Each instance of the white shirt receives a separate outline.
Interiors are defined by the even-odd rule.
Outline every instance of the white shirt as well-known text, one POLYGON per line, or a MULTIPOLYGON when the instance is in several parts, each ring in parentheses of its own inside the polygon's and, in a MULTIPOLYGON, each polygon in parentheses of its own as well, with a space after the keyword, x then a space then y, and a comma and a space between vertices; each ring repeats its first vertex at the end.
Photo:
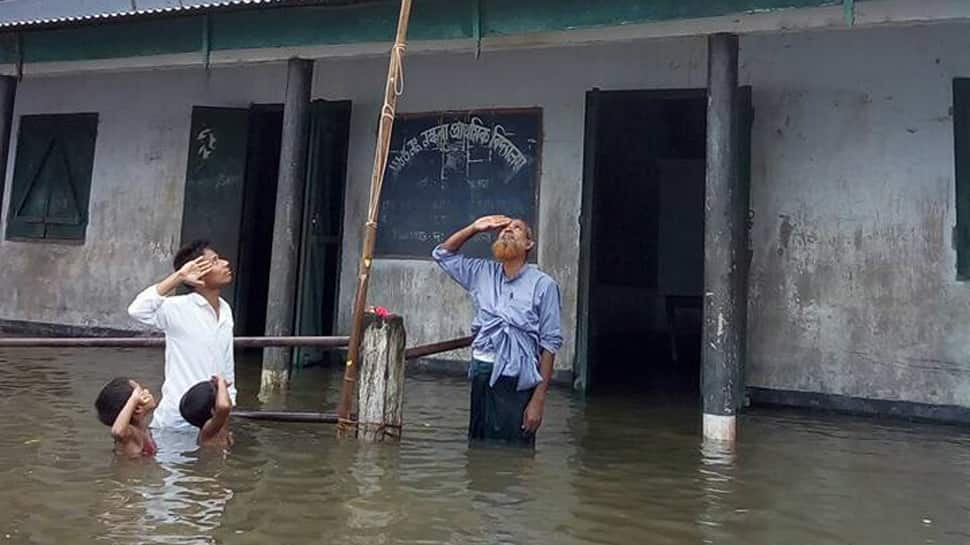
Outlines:
POLYGON ((492 363, 494 364, 496 360, 495 355, 493 352, 486 351, 474 348, 472 350, 472 358, 475 360, 487 363, 492 363))
POLYGON ((234 324, 230 305, 220 297, 218 317, 210 304, 200 295, 193 293, 187 295, 166 297, 158 294, 157 287, 153 285, 139 294, 128 308, 129 315, 137 321, 163 331, 165 335, 165 365, 161 399, 154 413, 151 428, 191 427, 180 415, 179 404, 184 393, 198 382, 210 380, 213 375, 220 375, 230 382, 229 392, 230 398, 235 406, 236 392, 234 371, 233 330, 234 324))

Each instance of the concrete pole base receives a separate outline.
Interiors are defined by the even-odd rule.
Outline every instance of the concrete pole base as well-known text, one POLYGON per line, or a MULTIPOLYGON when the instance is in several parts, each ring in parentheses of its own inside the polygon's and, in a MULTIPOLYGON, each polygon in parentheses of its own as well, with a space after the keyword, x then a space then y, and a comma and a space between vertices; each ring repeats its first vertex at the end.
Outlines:
POLYGON ((736 442, 736 434, 737 430, 736 423, 736 416, 727 416, 708 414, 703 414, 703 436, 705 440, 732 443, 736 442))
POLYGON ((261 383, 258 398, 261 402, 265 402, 270 399, 279 395, 279 393, 285 391, 288 381, 288 371, 284 369, 276 369, 264 367, 261 373, 261 383))

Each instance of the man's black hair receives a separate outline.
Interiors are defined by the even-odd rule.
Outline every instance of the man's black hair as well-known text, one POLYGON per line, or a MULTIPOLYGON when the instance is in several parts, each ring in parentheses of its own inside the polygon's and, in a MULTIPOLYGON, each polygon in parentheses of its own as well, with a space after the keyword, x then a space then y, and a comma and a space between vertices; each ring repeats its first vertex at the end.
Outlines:
POLYGON ((203 239, 196 239, 182 246, 175 255, 173 261, 173 266, 174 270, 178 271, 187 263, 204 255, 205 249, 211 249, 211 244, 209 240, 203 239))
POLYGON ((179 410, 183 418, 195 427, 202 428, 205 424, 212 416, 212 412, 215 405, 216 394, 216 390, 211 381, 204 381, 196 384, 189 389, 183 396, 180 401, 179 410))
MULTIPOLYGON (((179 270, 187 263, 202 256, 206 249, 211 249, 211 244, 209 240, 205 239, 196 239, 182 246, 175 255, 173 259, 173 267, 175 271, 179 270)), ((182 285, 190 291, 194 291, 194 287, 187 284, 182 285)))
POLYGON ((130 398, 134 389, 129 378, 125 377, 118 377, 113 379, 104 386, 96 399, 95 404, 99 420, 104 424, 111 427, 130 398))

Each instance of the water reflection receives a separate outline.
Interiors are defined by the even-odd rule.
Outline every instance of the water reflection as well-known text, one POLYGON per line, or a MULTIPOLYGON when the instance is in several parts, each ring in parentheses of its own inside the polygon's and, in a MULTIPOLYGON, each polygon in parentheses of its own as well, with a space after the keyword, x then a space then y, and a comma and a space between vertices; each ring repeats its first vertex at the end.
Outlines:
POLYGON ((199 449, 195 444, 195 434, 184 432, 163 432, 155 435, 159 445, 163 445, 155 459, 130 459, 114 457, 110 466, 110 476, 98 482, 100 503, 96 517, 102 528, 99 539, 105 542, 122 544, 141 543, 174 543, 181 544, 208 543, 212 532, 220 526, 227 505, 234 493, 221 477, 227 466, 227 454, 220 449, 199 449))
POLYGON ((702 492, 703 507, 697 519, 697 527, 703 543, 709 544, 722 543, 729 537, 721 528, 744 513, 743 509, 735 507, 736 493, 735 483, 736 459, 735 445, 724 442, 701 440, 700 459, 697 467, 699 484, 699 488, 702 492))

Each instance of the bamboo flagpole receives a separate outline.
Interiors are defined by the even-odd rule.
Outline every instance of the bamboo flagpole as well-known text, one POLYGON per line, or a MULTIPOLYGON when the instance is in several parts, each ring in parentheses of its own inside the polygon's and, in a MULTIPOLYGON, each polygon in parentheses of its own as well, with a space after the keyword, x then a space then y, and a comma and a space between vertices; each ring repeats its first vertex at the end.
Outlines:
POLYGON ((385 90, 385 98, 381 113, 370 191, 370 197, 358 278, 358 284, 354 303, 353 318, 341 398, 337 413, 338 423, 338 436, 354 430, 356 424, 351 418, 350 412, 354 394, 363 328, 363 321, 373 253, 376 237, 380 198, 398 97, 403 93, 403 59, 406 46, 406 39, 412 0, 402 0, 395 41, 391 51, 388 73, 385 90))

